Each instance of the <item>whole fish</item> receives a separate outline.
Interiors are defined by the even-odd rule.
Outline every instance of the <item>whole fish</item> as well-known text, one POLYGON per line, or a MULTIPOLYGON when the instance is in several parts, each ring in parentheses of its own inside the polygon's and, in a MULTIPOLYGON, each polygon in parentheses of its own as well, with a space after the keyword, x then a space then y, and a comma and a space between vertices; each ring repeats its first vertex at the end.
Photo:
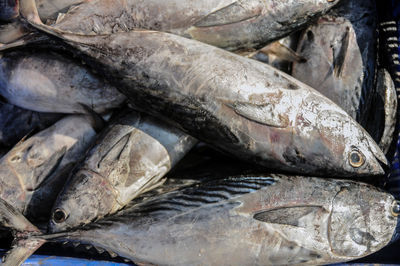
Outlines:
POLYGON ((54 26, 60 30, 83 34, 106 34, 124 31, 125 32, 138 28, 168 32, 190 38, 229 50, 236 50, 244 48, 260 48, 273 41, 279 39, 304 26, 314 18, 326 12, 340 1, 338 0, 309 0, 287 1, 274 0, 267 2, 260 0, 205 0, 201 1, 189 0, 184 1, 176 0, 161 1, 157 0, 95 0, 82 3, 59 19, 54 26))
POLYGON ((4 97, 11 103, 20 107, 40 112, 65 113, 87 113, 87 109, 83 105, 88 106, 94 111, 98 113, 103 113, 110 109, 118 107, 125 101, 125 96, 120 93, 117 89, 95 75, 87 68, 66 57, 56 53, 45 51, 33 53, 16 51, 15 52, 7 53, 0 55, 0 94, 4 97))
POLYGON ((19 0, 0 0, 0 21, 9 21, 19 16, 19 0))
POLYGON ((85 36, 64 33, 33 21, 40 21, 28 2, 22 1, 21 6, 24 13, 34 26, 57 36, 77 50, 84 59, 117 86, 139 110, 143 110, 158 117, 172 122, 193 136, 237 156, 275 169, 319 175, 325 174, 346 176, 383 174, 383 170, 379 162, 385 163, 386 159, 377 145, 364 129, 360 126, 338 106, 311 88, 288 75, 260 62, 236 55, 215 47, 167 33, 151 31, 134 31, 107 35, 85 36))
POLYGON ((376 32, 377 22, 375 0, 348 0, 340 3, 330 14, 319 18, 317 23, 305 30, 299 42, 297 52, 308 60, 304 62, 294 62, 292 76, 309 85, 317 90, 340 106, 350 115, 365 127, 372 97, 374 93, 374 85, 377 57, 377 37, 376 32))
POLYGON ((146 191, 162 184, 164 175, 196 144, 197 140, 179 130, 146 115, 133 111, 128 111, 121 117, 107 128, 97 140, 95 145, 87 155, 83 164, 78 167, 58 197, 54 205, 52 218, 49 229, 54 232, 77 226, 116 212, 127 204, 134 198, 146 191))
POLYGON ((61 114, 43 113, 34 112, 29 110, 23 109, 11 104, 0 102, 0 146, 12 147, 19 141, 28 134, 42 130, 50 126, 63 117, 61 114))
POLYGON ((79 115, 70 115, 62 119, 50 127, 19 143, 0 159, 0 197, 8 202, 21 212, 32 218, 45 218, 45 215, 49 215, 52 206, 56 197, 66 180, 67 175, 76 162, 80 160, 94 139, 96 134, 93 122, 91 117, 79 115))
POLYGON ((67 241, 91 245, 129 259, 137 263, 147 263, 159 265, 286 265, 318 265, 351 260, 371 254, 398 238, 398 215, 400 211, 400 205, 391 195, 366 184, 341 180, 266 175, 234 177, 205 182, 154 197, 124 210, 117 214, 87 225, 79 229, 52 234, 42 234, 4 201, 0 206, 0 218, 5 225, 19 231, 14 248, 5 259, 5 265, 18 265, 46 241, 67 241))

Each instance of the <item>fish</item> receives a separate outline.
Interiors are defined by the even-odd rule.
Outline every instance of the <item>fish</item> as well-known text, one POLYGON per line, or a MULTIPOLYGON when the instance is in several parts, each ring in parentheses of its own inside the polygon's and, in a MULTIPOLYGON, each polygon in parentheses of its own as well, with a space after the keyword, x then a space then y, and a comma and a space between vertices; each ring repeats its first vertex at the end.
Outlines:
POLYGON ((16 231, 13 248, 4 259, 4 265, 18 265, 46 241, 65 242, 94 246, 138 263, 161 265, 291 265, 318 265, 353 260, 375 252, 398 238, 400 205, 391 195, 368 184, 352 181, 272 174, 262 175, 238 176, 206 181, 150 198, 141 203, 130 206, 117 214, 76 229, 52 234, 42 233, 6 202, 0 201, 0 223, 16 231))
POLYGON ((315 18, 325 13, 339 2, 339 0, 303 0, 284 2, 277 0, 267 2, 260 0, 213 0, 199 1, 189 0, 185 1, 171 0, 167 1, 147 0, 96 0, 82 3, 62 16, 53 26, 60 30, 82 34, 108 34, 118 32, 128 32, 137 28, 173 33, 188 38, 194 39, 232 51, 248 48, 260 48, 291 33, 306 25, 315 18))
POLYGON ((308 59, 306 62, 293 62, 292 76, 314 88, 343 108, 349 115, 365 127, 367 123, 369 111, 374 93, 375 83, 375 74, 377 70, 377 36, 376 32, 377 20, 375 1, 371 0, 351 0, 341 2, 327 15, 320 17, 316 23, 308 27, 303 33, 298 44, 297 53, 308 59))
POLYGON ((39 15, 42 20, 45 21, 49 19, 53 19, 53 20, 57 19, 58 15, 65 12, 78 5, 82 3, 91 0, 50 0, 52 1, 46 0, 35 0, 36 4, 38 8, 39 15))
POLYGON ((159 186, 165 181, 164 177, 198 141, 194 138, 169 125, 149 116, 129 109, 123 113, 116 121, 107 127, 87 154, 85 160, 74 172, 55 202, 49 227, 52 232, 61 231, 81 225, 114 213, 127 205, 130 201, 146 191, 159 186))
POLYGON ((48 128, 26 139, 23 139, 6 154, 0 160, 0 197, 10 203, 18 210, 33 220, 38 219, 44 219, 49 216, 53 204, 58 194, 65 182, 69 173, 74 165, 78 162, 95 139, 97 126, 90 116, 78 115, 69 115, 60 120, 48 128))
POLYGON ((0 101, 0 146, 8 147, 9 148, 13 146, 23 138, 27 136, 42 130, 50 126, 62 118, 64 116, 61 114, 49 113, 40 113, 29 110, 23 109, 11 104, 0 101))
POLYGON ((318 92, 288 75, 267 65, 197 41, 162 32, 142 30, 94 36, 68 34, 45 25, 36 23, 38 19, 28 2, 22 1, 21 6, 24 16, 35 27, 57 37, 67 45, 90 66, 95 68, 124 94, 135 108, 167 121, 193 136, 219 149, 245 160, 252 161, 273 169, 306 174, 340 176, 356 176, 383 174, 385 172, 379 162, 386 164, 385 156, 367 132, 339 107, 318 92))
POLYGON ((19 16, 19 0, 0 0, 0 21, 4 21, 7 22, 12 20, 19 16))
POLYGON ((86 67, 67 57, 55 52, 43 51, 32 53, 28 51, 14 51, 0 55, 0 93, 8 102, 25 109, 40 112, 63 113, 71 114, 76 113, 87 113, 87 109, 83 106, 89 106, 95 113, 104 113, 112 109, 120 106, 127 98, 114 87, 93 73, 86 67))

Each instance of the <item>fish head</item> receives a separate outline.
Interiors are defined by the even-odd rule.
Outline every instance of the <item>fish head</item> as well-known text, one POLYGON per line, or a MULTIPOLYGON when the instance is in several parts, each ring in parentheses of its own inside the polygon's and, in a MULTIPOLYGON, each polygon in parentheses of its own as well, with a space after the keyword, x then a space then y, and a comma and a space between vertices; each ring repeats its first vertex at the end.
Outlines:
POLYGON ((365 184, 357 185, 352 182, 342 186, 333 199, 331 212, 328 221, 327 237, 329 242, 330 250, 333 255, 350 259, 366 256, 381 249, 397 237, 396 230, 398 226, 399 222, 398 216, 400 212, 400 206, 398 201, 391 195, 365 184))
POLYGON ((110 212, 116 205, 116 193, 107 180, 99 174, 95 172, 82 169, 72 175, 69 181, 65 186, 63 191, 59 195, 53 208, 50 221, 49 222, 49 231, 53 233, 58 232, 77 227, 84 224, 90 223, 98 217, 102 217, 110 212))
POLYGON ((376 175, 385 174, 381 164, 388 165, 386 157, 372 138, 357 122, 338 106, 328 99, 315 93, 310 93, 302 102, 296 117, 295 133, 293 139, 293 146, 297 150, 287 152, 289 160, 292 153, 303 159, 292 162, 295 163, 304 163, 304 168, 308 168, 321 175, 328 174, 331 176, 355 176, 376 175))

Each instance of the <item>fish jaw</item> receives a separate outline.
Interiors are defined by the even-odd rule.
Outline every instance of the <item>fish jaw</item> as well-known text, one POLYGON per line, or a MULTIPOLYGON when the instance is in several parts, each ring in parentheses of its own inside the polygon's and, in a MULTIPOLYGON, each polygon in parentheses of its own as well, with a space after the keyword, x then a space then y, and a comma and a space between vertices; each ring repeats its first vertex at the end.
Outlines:
POLYGON ((294 163, 304 163, 304 169, 308 165, 314 170, 322 174, 326 174, 344 177, 355 176, 380 175, 385 173, 380 163, 387 164, 385 156, 379 147, 364 129, 344 111, 338 106, 328 99, 316 93, 312 93, 305 97, 301 104, 296 118, 295 133, 293 139, 293 145, 297 151, 301 154, 304 161, 294 163))
POLYGON ((107 179, 103 177, 99 174, 88 170, 82 169, 75 174, 74 178, 71 179, 71 182, 66 184, 64 193, 60 193, 52 212, 52 217, 49 223, 49 230, 51 233, 63 231, 93 221, 96 217, 105 215, 111 212, 115 207, 118 204, 116 200, 116 192, 112 187, 107 179), (83 185, 85 189, 80 189, 83 185), (94 187, 96 189, 90 189, 90 187, 94 187))

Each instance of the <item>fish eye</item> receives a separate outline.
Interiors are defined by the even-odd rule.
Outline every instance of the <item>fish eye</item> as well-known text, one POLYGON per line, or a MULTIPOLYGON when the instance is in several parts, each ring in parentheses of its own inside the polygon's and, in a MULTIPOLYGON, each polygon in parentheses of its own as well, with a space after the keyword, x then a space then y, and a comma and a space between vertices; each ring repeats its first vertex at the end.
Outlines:
POLYGON ((400 201, 397 201, 397 200, 393 202, 391 210, 392 215, 396 217, 400 214, 400 201))
POLYGON ((65 221, 67 217, 66 212, 61 209, 56 209, 53 214, 53 219, 55 223, 61 223, 65 221))
POLYGON ((364 163, 365 161, 364 156, 360 151, 356 150, 352 150, 349 154, 349 162, 351 166, 356 168, 361 167, 364 163))

